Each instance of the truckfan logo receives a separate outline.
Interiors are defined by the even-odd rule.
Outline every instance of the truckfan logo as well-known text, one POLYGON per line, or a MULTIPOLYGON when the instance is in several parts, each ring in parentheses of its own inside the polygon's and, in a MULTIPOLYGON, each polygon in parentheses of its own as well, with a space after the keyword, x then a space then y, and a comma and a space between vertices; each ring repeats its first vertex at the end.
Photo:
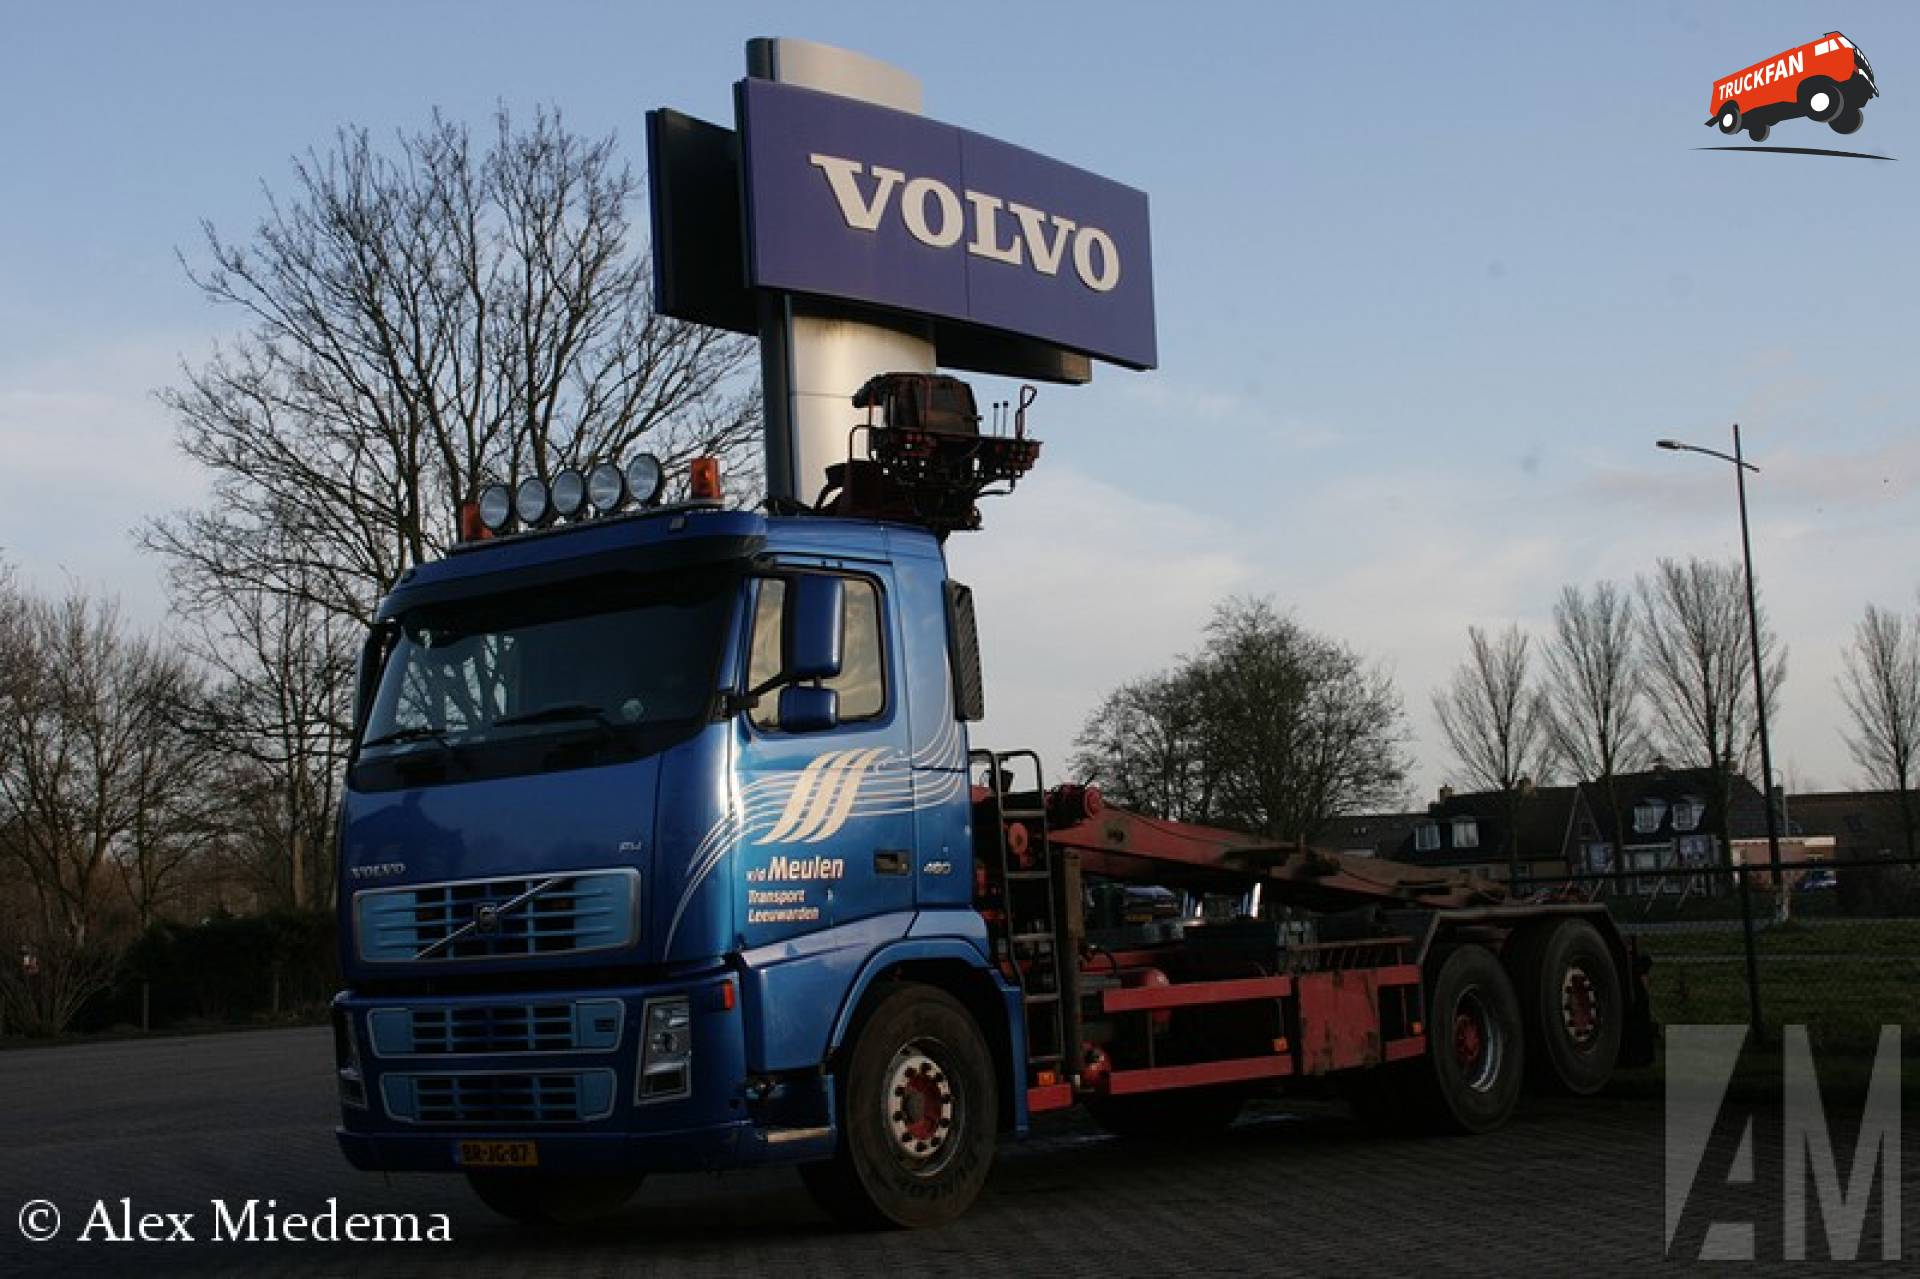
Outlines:
MULTIPOLYGON (((1880 93, 1870 63, 1857 46, 1842 33, 1833 31, 1816 40, 1778 54, 1714 81, 1705 123, 1730 136, 1745 132, 1753 144, 1766 141, 1774 125, 1795 118, 1825 124, 1836 134, 1849 135, 1862 128, 1865 106, 1880 93)), ((1889 158, 1809 148, 1773 147, 1766 150, 1880 159, 1889 158)))

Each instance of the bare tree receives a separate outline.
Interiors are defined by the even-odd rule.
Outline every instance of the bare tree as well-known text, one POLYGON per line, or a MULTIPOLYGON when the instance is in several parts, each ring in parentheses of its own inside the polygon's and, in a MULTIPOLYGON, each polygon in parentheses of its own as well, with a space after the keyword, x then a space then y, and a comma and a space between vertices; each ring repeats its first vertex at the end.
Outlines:
POLYGON ((191 680, 183 661, 169 647, 124 629, 116 605, 75 592, 55 601, 18 594, 5 603, 0 642, 0 738, 8 743, 0 771, 0 855, 7 863, 7 879, 24 887, 4 916, 8 962, 0 967, 0 994, 12 1015, 45 1030, 56 1030, 111 973, 115 949, 110 934, 130 901, 135 919, 149 920, 177 888, 204 835, 195 825, 204 814, 195 751, 168 722, 166 712, 191 680))
POLYGON ((646 259, 629 244, 638 180, 617 160, 614 139, 583 140, 545 110, 520 130, 501 112, 491 144, 478 155, 466 129, 440 117, 384 154, 364 129, 341 130, 332 151, 296 162, 292 200, 269 196, 268 213, 246 243, 204 228, 211 265, 188 272, 208 300, 238 309, 252 329, 162 394, 179 425, 179 446, 212 475, 212 505, 148 523, 143 540, 167 559, 175 579, 280 594, 365 622, 377 598, 408 569, 455 540, 458 507, 491 478, 540 475, 646 445, 670 463, 709 449, 743 462, 757 429, 757 398, 732 384, 751 354, 743 339, 654 315, 646 259))
POLYGON ((1228 825, 1289 842, 1308 840, 1329 820, 1393 796, 1406 776, 1400 699, 1390 677, 1341 644, 1309 631, 1262 599, 1232 599, 1217 607, 1202 651, 1171 669, 1120 688, 1089 718, 1077 741, 1075 771, 1108 789, 1116 803, 1158 816, 1228 825))
POLYGON ((502 112, 484 143, 437 114, 426 128, 381 147, 365 129, 342 129, 330 150, 296 161, 290 196, 268 195, 266 214, 249 237, 236 240, 205 226, 205 261, 187 272, 206 299, 245 318, 247 331, 161 394, 177 422, 179 447, 211 476, 210 504, 148 522, 142 541, 165 559, 174 603, 218 689, 192 725, 202 740, 217 744, 247 794, 249 822, 279 831, 249 843, 284 850, 281 864, 257 865, 268 897, 303 908, 327 901, 333 793, 344 748, 351 652, 378 599, 412 566, 441 553, 457 538, 459 506, 490 480, 539 476, 646 447, 673 469, 697 452, 715 452, 743 480, 757 462, 758 396, 740 382, 753 352, 746 340, 653 313, 649 265, 629 223, 640 183, 619 160, 613 138, 583 139, 546 110, 519 128, 502 112))
POLYGON ((1131 682, 1114 691, 1084 725, 1078 738, 1072 767, 1077 778, 1100 786, 1112 802, 1135 811, 1172 820, 1204 822, 1213 817, 1214 775, 1206 754, 1205 709, 1200 670, 1190 665, 1131 682))
POLYGON ((1869 604, 1846 654, 1839 690, 1853 720, 1853 732, 1845 734, 1851 753, 1873 787, 1892 791, 1898 803, 1907 858, 1916 856, 1916 807, 1913 795, 1917 760, 1920 756, 1920 622, 1869 604))
POLYGON ((1616 841, 1626 826, 1615 778, 1643 766, 1649 754, 1642 699, 1644 677, 1639 658, 1631 600, 1610 582, 1602 581, 1589 594, 1576 585, 1565 586, 1554 608, 1554 635, 1544 652, 1549 733, 1556 756, 1578 783, 1597 782, 1608 806, 1616 841))
POLYGON ((1327 821, 1375 803, 1398 791, 1406 775, 1401 702, 1389 675, 1337 641, 1315 634, 1262 599, 1231 599, 1216 609, 1200 661, 1209 756, 1214 769, 1217 819, 1280 840, 1309 841, 1327 821))
MULTIPOLYGON (((1724 856, 1731 857, 1730 807, 1733 779, 1750 771, 1758 745, 1752 650, 1743 573, 1739 564, 1661 559, 1653 578, 1638 581, 1648 694, 1662 746, 1672 758, 1710 771, 1715 781, 1716 824, 1724 856)), ((1785 656, 1762 611, 1760 622, 1762 661, 1769 715, 1785 677, 1785 656)), ((1762 795, 1770 792, 1770 779, 1762 779, 1762 795)))
POLYGON ((1470 655, 1456 670, 1447 688, 1434 694, 1433 708, 1446 738, 1460 762, 1466 781, 1476 789, 1499 791, 1506 819, 1505 850, 1511 872, 1518 856, 1518 817, 1527 789, 1539 780, 1551 756, 1552 741, 1545 701, 1532 685, 1529 636, 1512 624, 1495 638, 1478 627, 1469 627, 1470 655))

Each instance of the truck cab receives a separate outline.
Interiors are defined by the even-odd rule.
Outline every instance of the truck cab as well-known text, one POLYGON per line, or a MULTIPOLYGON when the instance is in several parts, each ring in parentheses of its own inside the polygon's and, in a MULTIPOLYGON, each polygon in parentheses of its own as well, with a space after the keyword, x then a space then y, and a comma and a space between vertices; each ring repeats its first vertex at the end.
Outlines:
MULTIPOLYGON (((924 529, 853 520, 764 516, 693 503, 476 542, 409 574, 382 604, 361 665, 357 734, 340 827, 342 963, 350 990, 336 1002, 345 1153, 363 1169, 466 1169, 483 1193, 525 1215, 551 1214, 586 1186, 624 1185, 645 1172, 826 1158, 834 1150, 833 1056, 871 983, 906 971, 934 975, 958 1000, 1004 1005, 1016 992, 991 969, 984 920, 973 908, 967 729, 955 705, 954 652, 976 670, 969 612, 954 611, 940 541, 924 529)), ((985 1120, 1000 1125, 999 1103, 980 1096, 985 1120)))

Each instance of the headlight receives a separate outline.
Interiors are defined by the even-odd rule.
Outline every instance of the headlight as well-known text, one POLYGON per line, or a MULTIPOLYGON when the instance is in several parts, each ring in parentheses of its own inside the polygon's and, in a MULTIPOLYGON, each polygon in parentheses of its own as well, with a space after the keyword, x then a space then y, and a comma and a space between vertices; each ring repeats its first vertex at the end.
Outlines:
POLYGON ((642 1021, 642 1047, 636 1101, 643 1102, 686 1096, 690 1090, 692 1041, 690 1001, 686 996, 647 1001, 642 1021))
POLYGON ((586 498, 586 479, 577 468, 567 467, 558 472, 554 477, 551 489, 551 499, 554 512, 561 518, 571 520, 580 514, 584 507, 586 498))
POLYGON ((496 534, 503 532, 511 520, 513 513, 512 497, 507 487, 501 484, 493 484, 482 489, 478 498, 479 515, 484 527, 496 534))
POLYGON ((550 494, 546 484, 536 477, 528 477, 520 482, 514 494, 514 508, 521 522, 528 527, 537 527, 545 522, 550 510, 550 494))

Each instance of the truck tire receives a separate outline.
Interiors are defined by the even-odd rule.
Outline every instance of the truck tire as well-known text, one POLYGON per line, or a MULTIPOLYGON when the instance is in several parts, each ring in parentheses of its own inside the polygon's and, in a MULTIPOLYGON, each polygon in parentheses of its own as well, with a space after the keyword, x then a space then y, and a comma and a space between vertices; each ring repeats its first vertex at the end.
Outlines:
POLYGON ((1828 77, 1816 77, 1804 82, 1799 91, 1800 104, 1810 119, 1822 123, 1828 122, 1845 110, 1846 102, 1840 87, 1828 77))
POLYGON ((1717 124, 1721 132, 1726 135, 1731 135, 1737 133, 1741 126, 1741 111, 1737 103, 1729 102, 1723 105, 1717 118, 1717 124))
POLYGON ((1854 134, 1863 124, 1863 114, 1859 108, 1849 106, 1829 121, 1829 127, 1838 134, 1854 134))
POLYGON ((978 1194, 992 1167, 998 1120, 996 1073, 983 1035, 963 1005, 941 989, 923 984, 901 982, 885 992, 855 1030, 838 1083, 840 1127, 838 1151, 832 1160, 800 1167, 801 1179, 818 1204, 841 1223, 862 1228, 920 1228, 941 1225, 961 1215, 978 1194))
POLYGON ((1753 121, 1746 124, 1746 129, 1752 142, 1757 143, 1764 142, 1770 134, 1770 125, 1760 121, 1753 121))
POLYGON ((479 1199, 492 1211, 523 1224, 547 1227, 563 1227, 583 1224, 615 1213, 638 1191, 644 1178, 640 1175, 622 1176, 560 1175, 520 1171, 469 1171, 466 1178, 479 1199))
POLYGON ((1621 975, 1604 940, 1591 924, 1575 918, 1523 936, 1511 967, 1525 1023, 1530 1078, 1546 1090, 1585 1096, 1598 1092, 1608 1082, 1621 1051, 1625 1006, 1621 975))
POLYGON ((1427 1069, 1414 1077, 1425 1096, 1420 1113, 1436 1130, 1469 1133, 1487 1132, 1502 1125, 1512 1113, 1520 1093, 1525 1067, 1524 1034, 1519 1002, 1505 970, 1491 951, 1481 945, 1463 945, 1452 951, 1438 966, 1429 990, 1427 1069))
POLYGON ((1245 1100, 1245 1092, 1237 1086, 1201 1088, 1140 1095, 1089 1098, 1086 1106, 1092 1118, 1111 1135, 1130 1140, 1157 1141, 1177 1140, 1188 1141, 1226 1131, 1238 1117, 1245 1100))

